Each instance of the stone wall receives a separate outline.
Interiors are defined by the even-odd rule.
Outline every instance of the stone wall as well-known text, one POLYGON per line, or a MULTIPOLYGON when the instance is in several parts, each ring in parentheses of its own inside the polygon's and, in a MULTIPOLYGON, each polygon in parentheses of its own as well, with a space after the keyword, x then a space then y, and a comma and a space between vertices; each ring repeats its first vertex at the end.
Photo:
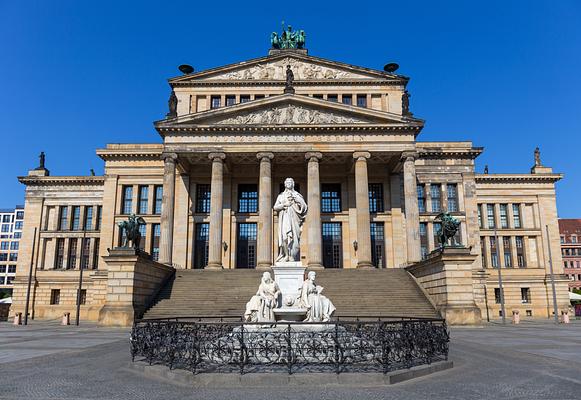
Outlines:
POLYGON ((105 305, 100 312, 99 323, 103 325, 114 326, 130 326, 134 320, 141 317, 148 306, 160 289, 175 272, 174 268, 155 262, 131 249, 113 249, 103 259, 107 266, 107 285, 105 305))

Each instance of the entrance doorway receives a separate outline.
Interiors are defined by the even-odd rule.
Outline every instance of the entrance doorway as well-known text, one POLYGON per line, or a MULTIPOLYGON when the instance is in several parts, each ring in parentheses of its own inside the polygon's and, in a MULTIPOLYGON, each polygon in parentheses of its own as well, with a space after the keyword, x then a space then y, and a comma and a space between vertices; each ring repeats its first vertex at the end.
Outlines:
POLYGON ((201 269, 205 268, 208 263, 209 234, 209 223, 197 223, 196 226, 195 238, 194 259, 194 269, 201 269))
POLYGON ((237 243, 237 247, 236 268, 256 268, 256 257, 257 235, 257 223, 238 223, 237 243))
POLYGON ((323 264, 325 268, 343 268, 342 259, 342 228, 341 223, 337 222, 322 223, 323 249, 323 264))

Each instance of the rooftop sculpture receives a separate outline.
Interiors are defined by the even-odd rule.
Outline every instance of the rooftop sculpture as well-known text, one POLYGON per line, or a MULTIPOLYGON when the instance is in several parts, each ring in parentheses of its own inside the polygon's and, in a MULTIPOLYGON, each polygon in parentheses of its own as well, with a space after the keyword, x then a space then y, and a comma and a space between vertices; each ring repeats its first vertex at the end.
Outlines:
POLYGON ((303 30, 295 31, 292 30, 292 26, 288 25, 287 29, 285 30, 283 20, 282 27, 282 32, 279 36, 275 31, 271 35, 271 42, 272 48, 277 49, 303 49, 305 45, 306 41, 306 35, 303 30))

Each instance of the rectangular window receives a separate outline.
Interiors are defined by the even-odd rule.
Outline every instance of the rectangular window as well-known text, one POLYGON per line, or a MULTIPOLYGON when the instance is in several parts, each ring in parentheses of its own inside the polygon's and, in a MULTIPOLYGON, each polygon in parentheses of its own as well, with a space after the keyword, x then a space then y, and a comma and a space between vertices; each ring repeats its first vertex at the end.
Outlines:
POLYGON ((498 250, 496 240, 496 238, 491 236, 489 239, 490 240, 491 258, 491 263, 493 268, 498 268, 499 264, 498 263, 498 250))
POLYGON ((338 102, 338 95, 336 94, 328 94, 327 96, 327 100, 333 102, 338 102))
POLYGON ((9 265, 8 268, 7 272, 10 274, 11 273, 16 273, 16 266, 14 265, 9 265))
POLYGON ((162 206, 163 190, 163 186, 159 185, 156 185, 154 189, 154 214, 159 215, 161 214, 162 206))
POLYGON ((97 212, 96 219, 95 230, 100 230, 102 219, 102 206, 97 206, 97 212))
POLYGON ((215 109, 221 107, 221 96, 211 96, 211 109, 215 109))
POLYGON ((495 298, 495 302, 496 304, 500 304, 501 302, 501 292, 499 288, 495 288, 494 290, 495 298))
POLYGON ((323 223, 322 226, 323 252, 323 265, 327 268, 342 268, 342 228, 341 223, 333 222, 331 223, 323 223))
POLYGON ((0 285, 4 285, 5 283, 5 278, 4 276, 0 276, 0 285))
POLYGON ((143 186, 139 186, 139 197, 138 201, 139 207, 138 214, 148 214, 148 201, 149 187, 144 185, 143 186))
POLYGON ((204 269, 208 263, 209 241, 209 223, 197 223, 196 226, 195 238, 194 261, 194 269, 204 269))
POLYGON ((495 214, 494 205, 492 204, 487 204, 487 224, 489 229, 492 229, 496 227, 495 220, 495 214))
POLYGON ((500 226, 503 230, 508 228, 508 217, 507 212, 508 208, 507 204, 501 204, 499 205, 500 213, 500 226))
POLYGON ((0 261, 8 261, 8 253, 0 253, 0 261))
POLYGON ((437 222, 433 223, 433 237, 435 245, 438 248, 442 247, 443 244, 440 241, 440 235, 442 228, 442 224, 437 222))
POLYGON ((68 230, 68 207, 66 206, 61 206, 60 209, 59 222, 58 229, 61 230, 68 230))
POLYGON ((515 239, 517 255, 517 264, 519 268, 523 268, 527 266, 526 265, 524 249, 523 242, 524 244, 524 237, 520 236, 516 236, 515 239))
POLYGON ((313 96, 311 97, 318 99, 324 99, 324 95, 322 94, 313 94, 313 96))
POLYGON ((86 206, 85 209, 84 224, 84 230, 92 230, 93 222, 93 206, 86 206))
POLYGON ((60 302, 60 289, 52 289, 51 292, 50 304, 53 305, 58 305, 60 302))
POLYGON ((94 250, 92 264, 92 269, 98 269, 99 257, 99 252, 100 240, 99 238, 95 238, 94 241, 94 250))
POLYGON ((250 102, 251 98, 250 95, 240 95, 240 103, 243 103, 250 102))
POLYGON ((418 183, 417 187, 418 207, 419 212, 421 213, 426 212, 426 196, 425 189, 424 185, 418 183))
POLYGON ((228 95, 225 97, 226 101, 226 106, 232 106, 236 104, 236 102, 235 95, 228 95))
POLYGON ((67 265, 67 269, 75 269, 76 267, 77 255, 77 242, 78 242, 76 238, 71 238, 73 239, 69 239, 68 260, 67 265))
POLYGON ((8 224, 3 224, 1 228, 1 230, 3 233, 7 233, 10 232, 10 225, 8 224))
POLYGON ((11 216, 9 215, 4 215, 2 221, 2 222, 6 223, 10 223, 11 221, 11 216))
POLYGON ((133 187, 131 186, 123 186, 122 207, 121 213, 123 214, 127 214, 127 215, 132 213, 132 205, 133 187))
POLYGON ((147 229, 147 225, 139 225, 139 231, 141 236, 139 246, 140 250, 145 250, 146 235, 147 229))
POLYGON ((485 238, 483 237, 480 238, 481 252, 481 259, 483 268, 487 268, 486 255, 485 238))
POLYGON ((265 97, 265 95, 261 94, 256 94, 254 97, 255 101, 256 100, 264 99, 265 97))
POLYGON ((17 211, 16 215, 16 219, 19 220, 23 220, 24 216, 24 212, 22 211, 17 211))
POLYGON ((236 261, 237 268, 246 268, 251 269, 256 267, 256 251, 257 229, 257 223, 239 223, 238 226, 237 254, 236 261))
POLYGON ((155 261, 159 261, 160 237, 160 224, 152 224, 152 231, 153 237, 152 235, 151 253, 152 259, 155 261))
POLYGON ((17 239, 21 238, 22 232, 15 232, 13 237, 16 239, 17 239))
POLYGON ((431 184, 430 187, 431 202, 432 208, 431 212, 436 213, 442 212, 441 211, 441 185, 439 184, 431 184))
POLYGON ((73 206, 72 209, 72 230, 76 231, 80 229, 80 206, 73 206))
POLYGON ((210 213, 211 195, 211 190, 210 192, 211 185, 207 184, 197 184, 196 193, 196 213, 210 213))
POLYGON ((451 184, 447 184, 447 204, 448 212, 457 212, 458 210, 458 195, 457 184, 453 183, 449 183, 451 184))
POLYGON ((512 267, 512 259, 511 246, 511 242, 510 237, 504 237, 502 238, 503 242, 504 254, 504 261, 505 267, 512 267))
POLYGON ((81 305, 85 305, 86 303, 86 298, 87 292, 86 294, 86 289, 81 289, 80 293, 79 304, 81 305))
POLYGON ((521 302, 524 304, 532 303, 531 302, 530 288, 521 288, 521 302))
POLYGON ((419 225, 420 242, 421 250, 421 255, 422 259, 424 259, 428 257, 429 251, 428 236, 427 231, 427 223, 423 222, 422 221, 419 225))
POLYGON ((7 266, 5 265, 0 265, 0 273, 6 273, 7 266))
POLYGON ((383 189, 383 185, 380 183, 373 183, 369 185, 369 208, 371 213, 384 212, 383 189))
POLYGON ((17 230, 22 230, 23 226, 23 221, 16 221, 14 224, 14 229, 17 230))
POLYGON ((89 263, 90 243, 90 238, 84 238, 82 239, 81 258, 81 266, 84 270, 89 268, 89 263))
POLYGON ((360 107, 367 107, 367 96, 364 94, 358 94, 357 97, 357 106, 360 107))
POLYGON ((58 238, 57 240, 56 238, 55 255, 55 263, 54 268, 57 269, 62 269, 64 266, 64 238, 58 238))
POLYGON ((9 261, 17 261, 18 259, 18 253, 10 253, 9 256, 9 261))
POLYGON ((512 205, 513 213, 513 224, 515 229, 518 229, 522 227, 520 212, 520 205, 518 204, 514 204, 512 205))
POLYGON ((478 203, 477 208, 478 222, 478 226, 481 228, 483 228, 482 220, 481 205, 479 204, 478 203))
POLYGON ((19 250, 19 242, 15 241, 16 242, 11 242, 10 245, 10 250, 19 250))
POLYGON ((322 184, 321 197, 321 212, 328 213, 341 212, 341 184, 322 184))
POLYGON ((253 213, 258 211, 258 188, 256 184, 238 184, 238 211, 241 213, 253 213))
POLYGON ((13 284, 14 278, 16 277, 12 276, 7 276, 6 279, 6 284, 9 285, 13 284))
POLYGON ((373 222, 370 224, 371 232, 372 260, 373 265, 379 268, 385 268, 385 248, 384 223, 373 222))
POLYGON ((352 95, 350 94, 343 94, 342 97, 342 103, 348 105, 352 105, 352 95))
POLYGON ((1 241, 0 248, 2 250, 8 250, 9 248, 9 242, 7 241, 3 241, 2 243, 1 241))

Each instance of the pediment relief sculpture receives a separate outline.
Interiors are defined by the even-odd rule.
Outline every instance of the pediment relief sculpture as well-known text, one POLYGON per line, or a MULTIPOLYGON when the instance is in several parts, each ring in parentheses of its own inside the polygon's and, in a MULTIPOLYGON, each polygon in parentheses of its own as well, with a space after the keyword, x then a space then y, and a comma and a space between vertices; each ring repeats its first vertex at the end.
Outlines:
POLYGON ((290 104, 242 114, 212 122, 212 123, 219 125, 261 124, 266 125, 314 124, 357 124, 370 123, 373 121, 362 118, 357 118, 330 112, 307 108, 297 105, 290 104))
POLYGON ((338 79, 373 79, 373 77, 368 75, 354 73, 349 71, 332 68, 317 64, 304 62, 291 57, 287 57, 276 61, 260 63, 247 68, 216 75, 202 79, 219 80, 285 80, 286 76, 286 66, 290 65, 293 72, 297 80, 315 80, 338 79))

